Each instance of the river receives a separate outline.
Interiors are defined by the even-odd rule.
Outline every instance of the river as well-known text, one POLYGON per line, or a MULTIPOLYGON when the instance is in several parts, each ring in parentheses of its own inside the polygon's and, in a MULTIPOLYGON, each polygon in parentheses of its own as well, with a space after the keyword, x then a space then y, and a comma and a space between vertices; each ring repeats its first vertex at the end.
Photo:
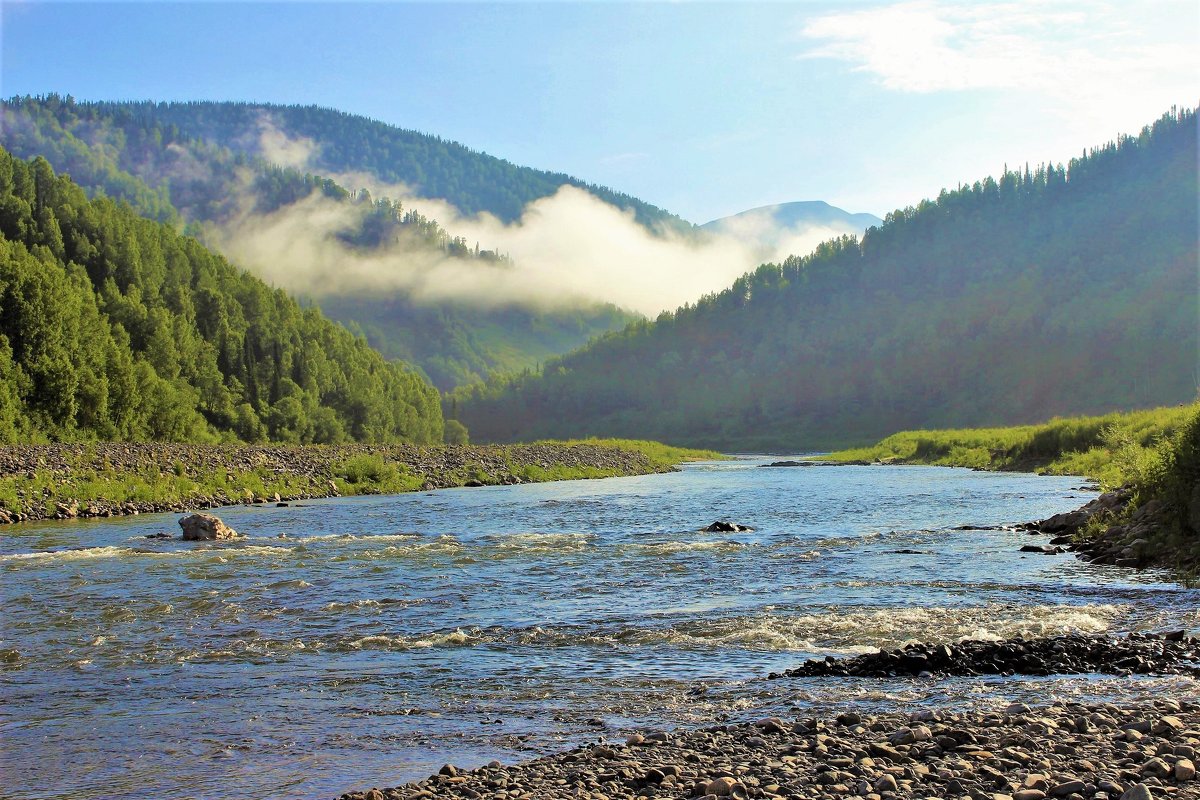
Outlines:
POLYGON ((1195 679, 1087 677, 859 680, 765 678, 811 657, 860 653, 906 642, 1200 626, 1200 592, 1170 583, 1160 574, 1086 565, 1073 557, 1021 554, 1020 545, 1046 538, 1007 530, 957 530, 1022 522, 1078 507, 1093 495, 1078 488, 1082 479, 919 467, 760 468, 764 458, 692 464, 673 474, 231 508, 217 513, 246 538, 229 544, 146 539, 158 531, 178 535, 177 514, 9 526, 0 535, 0 798, 316 798, 424 777, 448 762, 471 767, 495 758, 511 761, 630 731, 846 707, 913 706, 931 702, 966 707, 1056 696, 1118 699, 1197 693, 1195 679), (718 534, 699 531, 718 518, 751 525, 754 531, 718 534))

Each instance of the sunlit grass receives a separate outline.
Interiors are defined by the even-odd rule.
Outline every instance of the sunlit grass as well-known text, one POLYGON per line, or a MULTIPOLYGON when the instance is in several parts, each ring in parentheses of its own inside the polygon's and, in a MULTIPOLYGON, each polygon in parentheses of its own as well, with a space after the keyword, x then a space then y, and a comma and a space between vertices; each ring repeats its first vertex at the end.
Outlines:
POLYGON ((1088 417, 1057 418, 1044 424, 998 428, 905 431, 891 435, 873 446, 839 451, 823 457, 835 461, 869 461, 966 467, 995 470, 1022 470, 1050 474, 1078 474, 1093 478, 1108 488, 1136 481, 1152 459, 1159 443, 1174 434, 1200 406, 1194 404, 1088 417))

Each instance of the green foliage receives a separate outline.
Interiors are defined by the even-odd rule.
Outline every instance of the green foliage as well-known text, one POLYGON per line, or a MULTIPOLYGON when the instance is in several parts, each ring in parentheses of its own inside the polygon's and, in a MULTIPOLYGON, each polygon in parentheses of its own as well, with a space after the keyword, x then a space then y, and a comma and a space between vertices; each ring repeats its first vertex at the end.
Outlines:
MULTIPOLYGON (((535 372, 494 377, 484 385, 459 388, 450 396, 476 441, 508 441, 577 435, 632 436, 731 449, 815 449, 874 441, 894 430, 1018 424, 1060 415, 1086 415, 1191 401, 1196 392, 1200 326, 1195 299, 1198 250, 1197 116, 1189 110, 1169 113, 1135 137, 1125 137, 1063 164, 1003 173, 894 212, 860 239, 844 237, 821 244, 812 254, 762 266, 720 293, 605 336, 535 372)), ((1062 444, 1049 439, 1030 446, 1055 450, 1062 444)), ((1083 437, 1086 431, 1053 432, 1053 436, 1083 437)))
POLYGON ((0 148, 0 213, 0 441, 119 439, 212 442, 231 437, 306 443, 344 440, 441 442, 442 422, 437 391, 403 365, 387 363, 367 342, 233 266, 167 225, 137 217, 128 206, 102 197, 92 201, 68 178, 56 176, 44 158, 22 163, 0 148))
POLYGON ((1192 552, 1193 562, 1200 562, 1200 405, 1196 405, 1187 419, 1172 433, 1162 439, 1155 451, 1156 459, 1143 473, 1141 494, 1147 499, 1157 499, 1165 506, 1174 536, 1192 552))
POLYGON ((893 434, 872 447, 842 450, 824 457, 830 460, 925 464, 1000 470, 1034 470, 1051 474, 1077 474, 1091 476, 1109 488, 1126 485, 1147 486, 1156 484, 1164 470, 1164 443, 1177 441, 1189 428, 1200 406, 1170 407, 1092 417, 1060 418, 1043 424, 1005 428, 907 431, 893 434))
POLYGON ((455 419, 446 419, 444 422, 444 443, 451 445, 464 445, 469 444, 469 434, 467 428, 455 419))
POLYGON ((333 473, 344 482, 343 489, 349 489, 348 493, 354 494, 369 493, 397 493, 415 490, 423 484, 423 478, 409 474, 407 470, 396 463, 385 460, 383 456, 378 454, 359 454, 348 458, 334 465, 333 473))

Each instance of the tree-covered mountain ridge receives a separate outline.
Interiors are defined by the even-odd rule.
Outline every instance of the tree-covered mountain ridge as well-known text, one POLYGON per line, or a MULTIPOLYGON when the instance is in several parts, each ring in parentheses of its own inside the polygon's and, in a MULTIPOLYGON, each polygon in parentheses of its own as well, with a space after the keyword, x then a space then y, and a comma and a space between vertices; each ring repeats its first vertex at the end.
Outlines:
POLYGON ((1197 335, 1197 130, 1195 110, 1173 110, 1135 136, 1123 136, 1063 164, 1007 171, 889 214, 881 226, 824 243, 809 255, 762 266, 726 290, 596 341, 533 372, 501 378, 453 394, 453 411, 479 439, 501 441, 549 436, 620 435, 735 449, 794 449, 866 442, 900 429, 1024 423, 1064 414, 1086 414, 1191 401, 1200 378, 1197 335))
POLYGON ((404 365, 387 362, 361 338, 240 269, 167 224, 137 216, 129 205, 103 197, 91 199, 69 178, 56 175, 44 157, 22 162, 0 147, 0 441, 275 441, 300 443, 440 441, 444 430, 436 390, 404 365))
POLYGON ((468 215, 486 212, 505 222, 515 222, 529 203, 550 196, 564 185, 577 187, 622 210, 632 211, 639 222, 649 227, 663 226, 690 230, 691 223, 635 197, 561 173, 517 165, 453 141, 330 108, 308 105, 210 101, 172 102, 134 101, 80 101, 68 96, 49 95, 45 97, 12 97, 3 104, 10 110, 41 106, 57 113, 66 108, 87 127, 87 121, 111 119, 123 130, 143 130, 165 142, 203 142, 245 158, 258 158, 277 163, 263 128, 284 137, 283 146, 311 146, 304 159, 308 171, 324 174, 365 173, 386 184, 404 184, 419 196, 443 199, 468 215))
MULTIPOLYGON (((210 127, 205 120, 230 118, 222 104, 195 104, 204 110, 187 130, 158 118, 152 111, 172 107, 166 104, 84 103, 54 95, 12 98, 0 105, 0 125, 4 145, 21 158, 43 157, 94 196, 102 194, 129 202, 140 214, 182 228, 211 246, 224 251, 240 225, 253 231, 260 222, 297 212, 316 199, 345 206, 338 222, 329 232, 345 249, 348 260, 358 256, 410 254, 425 262, 441 259, 501 270, 510 266, 506 254, 448 231, 436 221, 393 198, 375 197, 362 188, 348 188, 331 179, 269 161, 263 152, 264 124, 277 133, 268 110, 284 107, 237 105, 246 127, 235 132, 229 123, 216 128, 237 150, 204 138, 210 127)), ((441 389, 480 379, 492 370, 518 370, 578 346, 597 334, 622 327, 636 317, 610 304, 586 303, 550 308, 512 304, 494 305, 422 300, 401 289, 382 292, 338 281, 321 281, 300 291, 314 297, 333 318, 361 329, 373 345, 388 356, 414 364, 441 389)), ((358 120, 377 136, 386 133, 377 122, 358 120)), ((355 129, 348 116, 330 112, 327 116, 355 129)), ((438 142, 434 137, 414 137, 417 143, 438 142)), ((274 262, 293 271, 282 254, 274 262)))

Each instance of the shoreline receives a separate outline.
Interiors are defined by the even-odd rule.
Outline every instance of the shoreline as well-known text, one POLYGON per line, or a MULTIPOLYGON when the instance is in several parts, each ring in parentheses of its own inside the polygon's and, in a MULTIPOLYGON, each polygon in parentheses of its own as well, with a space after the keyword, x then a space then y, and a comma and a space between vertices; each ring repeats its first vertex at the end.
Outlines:
POLYGON ((0 449, 0 525, 47 520, 103 518, 147 513, 201 511, 224 507, 370 494, 393 494, 449 488, 506 485, 574 479, 647 475, 675 471, 674 462, 625 444, 576 442, 515 445, 444 445, 228 446, 214 445, 110 443, 6 446, 0 449))
POLYGON ((691 730, 637 732, 621 743, 602 740, 509 767, 495 761, 471 771, 447 765, 429 778, 395 787, 347 792, 337 800, 418 800, 509 797, 515 800, 673 798, 793 798, 809 800, 855 797, 877 800, 896 798, 967 798, 974 800, 1079 800, 1146 800, 1195 797, 1200 793, 1195 766, 1200 748, 1200 706, 1195 699, 1164 699, 1121 707, 1107 703, 1077 704, 1060 701, 1034 708, 1015 702, 1001 711, 948 712, 934 708, 913 713, 893 712, 865 714, 848 709, 828 717, 766 718, 755 722, 717 725, 691 730))

